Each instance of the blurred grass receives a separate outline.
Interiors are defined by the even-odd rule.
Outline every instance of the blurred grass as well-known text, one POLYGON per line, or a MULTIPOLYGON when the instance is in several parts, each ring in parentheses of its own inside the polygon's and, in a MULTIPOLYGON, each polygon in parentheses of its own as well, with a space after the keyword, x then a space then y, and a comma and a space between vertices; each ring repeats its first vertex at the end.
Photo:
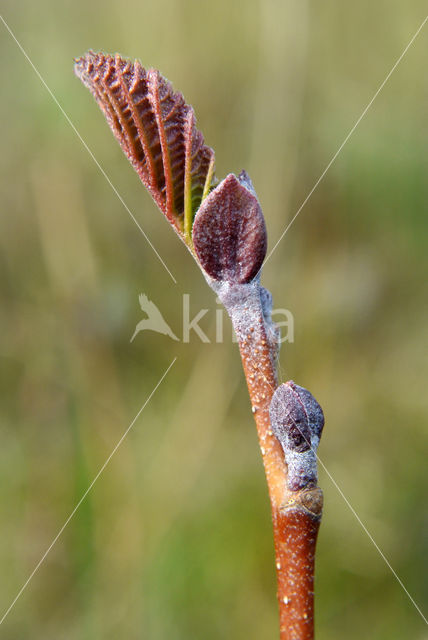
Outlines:
MULTIPOLYGON (((191 313, 210 309, 200 326, 213 338, 216 303, 191 259, 157 211, 122 154, 91 97, 72 75, 72 58, 90 48, 117 51, 160 69, 196 108, 199 126, 217 153, 217 175, 248 168, 266 214, 271 248, 423 19, 427 7, 421 2, 308 3, 302 0, 204 4, 181 0, 124 3, 39 0, 8 1, 3 3, 2 14, 179 282, 173 283, 3 26, 0 41, 3 66, 0 245, 1 399, 1 608, 6 609, 173 358, 178 360, 109 465, 0 629, 4 639, 99 639, 275 638, 277 625, 269 509, 257 444, 236 346, 228 344, 176 343, 161 335, 145 333, 128 343, 141 314, 137 294, 144 291, 159 307, 177 334, 182 326, 182 293, 191 293, 191 313)), ((427 141, 426 28, 416 41, 337 160, 267 264, 263 281, 273 292, 276 307, 288 307, 295 317, 295 342, 282 348, 281 375, 309 387, 325 408, 327 424, 319 455, 417 602, 426 604, 426 522, 423 509, 426 480, 426 318, 423 305, 426 277, 427 141)), ((424 623, 322 469, 325 508, 317 566, 317 638, 427 638, 424 623)))

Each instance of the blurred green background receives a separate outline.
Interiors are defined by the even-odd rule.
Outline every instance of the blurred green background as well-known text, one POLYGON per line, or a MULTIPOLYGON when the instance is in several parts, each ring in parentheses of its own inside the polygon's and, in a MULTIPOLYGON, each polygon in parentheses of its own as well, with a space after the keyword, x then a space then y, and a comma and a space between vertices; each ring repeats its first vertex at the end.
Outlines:
MULTIPOLYGON (((2 145, 0 210, 1 434, 0 456, 1 554, 0 617, 8 607, 174 357, 177 361, 1 626, 0 638, 42 640, 277 638, 278 631, 270 515, 262 465, 237 348, 231 344, 229 321, 225 319, 225 344, 215 344, 216 302, 187 251, 157 210, 119 148, 92 97, 74 76, 72 59, 91 48, 139 58, 144 65, 158 67, 194 107, 207 143, 216 149, 217 177, 246 168, 254 181, 266 218, 272 248, 425 16, 427 3, 260 0, 203 2, 172 0, 110 2, 3 0, 2 15, 176 278, 175 285, 2 23, 0 29, 2 99, 0 109, 2 145), (148 331, 129 341, 142 313, 137 302, 140 291, 154 301, 178 336, 182 329, 182 295, 189 292, 191 315, 209 309, 200 324, 212 341, 205 345, 194 333, 188 345, 148 331)), ((327 422, 319 453, 323 463, 419 605, 426 605, 426 417, 427 413, 424 294, 427 271, 427 31, 425 27, 265 267, 263 282, 273 293, 275 306, 289 309, 295 318, 294 342, 281 348, 281 381, 292 378, 311 390, 324 407, 327 422)), ((351 511, 324 468, 319 471, 326 502, 317 559, 317 638, 427 639, 426 625, 351 511)))

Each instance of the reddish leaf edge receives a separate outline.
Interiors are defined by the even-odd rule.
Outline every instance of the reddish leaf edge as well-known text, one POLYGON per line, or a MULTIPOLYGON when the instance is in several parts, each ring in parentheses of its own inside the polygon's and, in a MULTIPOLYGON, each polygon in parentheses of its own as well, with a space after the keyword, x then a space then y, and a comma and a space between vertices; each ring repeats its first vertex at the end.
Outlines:
POLYGON ((215 155, 213 149, 204 144, 203 136, 196 128, 196 119, 192 106, 186 103, 180 92, 175 92, 170 82, 156 69, 145 69, 138 60, 132 61, 117 54, 113 56, 102 52, 89 51, 75 60, 75 74, 92 93, 121 147, 155 202, 193 254, 192 229, 195 216, 201 204, 218 183, 215 177, 215 155))

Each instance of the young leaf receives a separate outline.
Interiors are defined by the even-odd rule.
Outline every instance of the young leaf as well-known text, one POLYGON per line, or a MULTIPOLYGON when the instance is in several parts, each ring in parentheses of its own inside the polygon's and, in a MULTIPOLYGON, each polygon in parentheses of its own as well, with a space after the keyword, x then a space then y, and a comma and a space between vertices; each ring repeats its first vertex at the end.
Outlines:
POLYGON ((90 51, 75 61, 75 73, 90 90, 96 99, 120 145, 158 206, 185 242, 191 247, 191 232, 194 216, 202 201, 208 194, 214 182, 214 150, 204 145, 203 135, 196 129, 193 108, 185 103, 182 94, 173 91, 171 84, 154 69, 145 70, 138 61, 132 62, 123 58, 90 51))
POLYGON ((233 174, 229 174, 208 196, 201 205, 195 217, 192 235, 197 258, 205 271, 214 280, 236 284, 248 283, 256 277, 262 265, 266 253, 267 239, 264 217, 250 180, 246 173, 242 172, 238 178, 233 174))

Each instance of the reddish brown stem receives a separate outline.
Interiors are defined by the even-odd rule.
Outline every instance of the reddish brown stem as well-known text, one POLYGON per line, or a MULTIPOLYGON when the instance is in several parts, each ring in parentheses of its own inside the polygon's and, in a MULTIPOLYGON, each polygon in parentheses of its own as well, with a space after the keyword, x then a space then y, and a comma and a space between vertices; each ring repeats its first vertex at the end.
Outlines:
MULTIPOLYGON (((290 488, 299 487, 299 491, 290 491, 287 485, 287 467, 282 446, 272 432, 269 413, 272 396, 277 386, 275 361, 277 353, 275 329, 269 320, 267 308, 263 311, 260 295, 264 296, 264 307, 268 306, 264 290, 260 289, 258 277, 266 253, 267 239, 263 215, 249 176, 244 171, 237 177, 230 173, 210 194, 214 168, 214 152, 204 145, 202 135, 196 130, 193 112, 179 93, 174 93, 170 84, 155 70, 145 71, 138 62, 133 63, 119 57, 90 52, 76 61, 76 73, 94 94, 121 146, 161 210, 198 260, 210 285, 219 296, 231 316, 237 336, 263 457, 272 510, 282 640, 311 640, 313 636, 313 584, 315 545, 322 509, 321 490, 312 487, 316 477, 315 462, 309 474, 311 489, 305 488, 301 476, 293 483, 290 472, 290 488)), ((283 395, 292 391, 299 415, 308 391, 290 383, 283 395)), ((309 414, 314 413, 314 406, 323 412, 312 397, 308 405, 309 414)), ((324 418, 314 435, 318 442, 324 418)), ((291 433, 296 434, 297 423, 293 424, 291 433)), ((293 469, 289 453, 287 459, 293 469)))
POLYGON ((314 636, 314 570, 316 541, 321 518, 322 500, 322 494, 320 489, 316 488, 303 492, 298 492, 296 496, 292 497, 287 505, 280 508, 277 517, 275 531, 275 544, 277 568, 279 610, 280 614, 280 638, 290 640, 311 640, 314 636))
POLYGON ((262 312, 254 315, 254 298, 250 303, 231 315, 237 335, 243 366, 257 428, 271 504, 278 587, 278 598, 280 617, 280 640, 309 640, 313 639, 314 619, 314 569, 315 549, 322 508, 322 492, 318 487, 294 492, 287 489, 287 467, 281 446, 271 430, 269 414, 269 408, 273 393, 277 386, 276 369, 273 356, 274 350, 267 334, 262 312), (235 323, 234 318, 242 318, 247 313, 248 322, 235 323))

